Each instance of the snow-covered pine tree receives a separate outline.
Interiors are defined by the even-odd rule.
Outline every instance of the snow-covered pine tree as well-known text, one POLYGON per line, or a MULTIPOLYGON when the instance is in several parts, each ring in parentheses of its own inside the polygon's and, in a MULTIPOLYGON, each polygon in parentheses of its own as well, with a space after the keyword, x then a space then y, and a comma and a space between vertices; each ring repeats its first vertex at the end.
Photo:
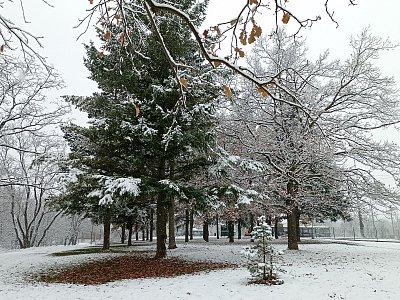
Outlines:
MULTIPOLYGON (((146 52, 138 53, 131 49, 121 50, 119 43, 124 43, 123 37, 118 41, 110 39, 99 30, 99 37, 103 41, 99 50, 92 44, 87 47, 87 58, 85 63, 91 73, 91 78, 97 82, 101 91, 89 97, 66 97, 81 110, 87 112, 90 119, 90 126, 86 128, 72 125, 63 129, 72 151, 71 156, 74 166, 93 176, 101 175, 116 178, 130 177, 140 179, 140 195, 136 197, 142 199, 144 203, 156 203, 157 245, 156 257, 163 257, 167 254, 165 245, 167 212, 173 200, 177 198, 184 199, 190 198, 194 191, 189 179, 209 164, 207 152, 214 138, 211 129, 214 125, 213 102, 217 95, 212 80, 212 69, 204 64, 190 37, 177 18, 165 18, 160 25, 166 43, 174 49, 174 55, 190 64, 195 63, 205 70, 201 75, 194 74, 188 69, 183 68, 174 74, 154 35, 148 31, 146 38, 136 42, 146 45, 146 52), (175 76, 181 77, 181 85, 177 85, 175 76)), ((204 15, 204 3, 198 5, 192 0, 179 1, 183 9, 200 23, 204 15)), ((109 28, 111 34, 120 34, 116 28, 109 28)), ((129 36, 133 41, 138 36, 129 36)), ((112 204, 113 198, 107 203, 112 204)))
POLYGON ((274 285, 284 283, 279 278, 278 280, 276 262, 277 252, 271 244, 271 240, 273 239, 271 227, 266 222, 266 216, 262 216, 258 218, 259 225, 254 227, 254 234, 253 236, 255 244, 246 248, 241 252, 248 258, 248 262, 247 266, 253 278, 252 283, 272 284, 274 285))

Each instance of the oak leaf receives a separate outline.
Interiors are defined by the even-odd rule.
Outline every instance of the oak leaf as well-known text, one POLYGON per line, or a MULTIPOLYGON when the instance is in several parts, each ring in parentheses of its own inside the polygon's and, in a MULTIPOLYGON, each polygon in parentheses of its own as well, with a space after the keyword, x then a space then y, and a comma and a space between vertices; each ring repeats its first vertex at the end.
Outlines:
POLYGON ((243 50, 239 48, 235 48, 236 54, 237 52, 242 59, 245 55, 244 51, 243 50))
POLYGON ((184 77, 180 77, 179 80, 180 84, 186 88, 188 87, 188 80, 184 77))
POLYGON ((5 45, 4 44, 0 46, 0 53, 4 52, 5 48, 5 45))
POLYGON ((218 26, 214 26, 213 28, 215 32, 216 31, 218 37, 220 37, 222 34, 220 28, 218 26))
POLYGON ((106 31, 104 35, 104 39, 107 41, 110 40, 111 35, 110 32, 111 31, 106 31))
POLYGON ((288 24, 290 18, 290 14, 287 12, 285 12, 283 16, 282 21, 284 24, 288 24))
POLYGON ((266 87, 258 86, 258 90, 261 94, 263 97, 268 97, 269 95, 268 91, 264 88, 266 87))
POLYGON ((251 5, 254 4, 258 4, 258 0, 249 0, 249 4, 251 5))
POLYGON ((93 0, 89 0, 89 3, 92 4, 93 4, 93 0))
POLYGON ((255 38, 254 34, 251 33, 248 39, 248 43, 251 44, 255 42, 255 38))
POLYGON ((251 31, 250 35, 248 39, 249 44, 251 44, 255 42, 256 38, 259 38, 261 36, 262 32, 262 28, 256 24, 254 20, 253 21, 253 27, 251 31))
POLYGON ((254 25, 252 31, 254 31, 255 38, 256 37, 260 37, 262 33, 262 28, 259 26, 255 24, 254 25))
POLYGON ((97 52, 97 54, 98 58, 103 59, 104 57, 104 53, 102 50, 101 52, 97 52))
POLYGON ((233 94, 229 86, 225 85, 223 85, 224 93, 227 97, 231 97, 233 94))
POLYGON ((214 61, 213 63, 215 68, 219 67, 221 64, 221 62, 219 61, 214 61))

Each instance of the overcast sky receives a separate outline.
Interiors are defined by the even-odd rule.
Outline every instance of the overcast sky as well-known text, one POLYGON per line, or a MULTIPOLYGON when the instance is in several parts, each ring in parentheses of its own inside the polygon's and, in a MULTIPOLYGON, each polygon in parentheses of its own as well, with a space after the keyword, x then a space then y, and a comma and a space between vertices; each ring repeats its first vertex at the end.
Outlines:
MULTIPOLYGON (((93 30, 77 41, 76 39, 84 28, 73 28, 85 14, 85 9, 90 7, 89 0, 49 0, 55 8, 48 7, 39 0, 23 1, 27 18, 31 23, 23 26, 35 34, 44 36, 43 43, 44 49, 40 50, 56 68, 62 76, 67 87, 57 94, 90 95, 96 88, 96 84, 87 79, 89 73, 83 65, 84 49, 81 43, 87 43, 94 37, 93 30)), ((339 23, 339 28, 334 24, 324 12, 323 0, 289 0, 289 8, 300 16, 312 17, 319 14, 323 19, 311 28, 301 31, 301 35, 307 38, 311 54, 315 55, 329 48, 333 57, 344 57, 348 52, 348 41, 351 34, 355 35, 368 25, 373 33, 384 38, 388 37, 394 43, 400 43, 400 19, 398 15, 400 8, 400 1, 388 0, 358 0, 359 5, 353 7, 348 5, 348 0, 330 0, 331 9, 335 11, 334 16, 339 23)), ((210 4, 206 23, 211 25, 234 18, 238 8, 248 0, 210 0, 210 4)), ((383 74, 395 76, 396 80, 400 83, 400 48, 385 53, 378 62, 383 74)), ((16 20, 21 14, 17 1, 10 3, 5 4, 15 8, 7 11, 10 19, 16 20)), ((265 25, 264 32, 269 32, 267 26, 273 21, 269 15, 265 14, 258 17, 257 22, 265 25)), ((387 135, 400 144, 400 134, 391 130, 387 135)))

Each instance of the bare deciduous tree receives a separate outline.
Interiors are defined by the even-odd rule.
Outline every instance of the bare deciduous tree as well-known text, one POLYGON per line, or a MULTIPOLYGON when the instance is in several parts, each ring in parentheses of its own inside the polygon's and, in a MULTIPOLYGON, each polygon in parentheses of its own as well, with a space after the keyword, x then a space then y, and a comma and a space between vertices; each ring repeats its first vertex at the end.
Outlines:
POLYGON ((58 75, 52 71, 45 71, 43 67, 32 58, 28 58, 29 64, 27 65, 19 59, 8 55, 2 54, 0 57, 0 147, 16 147, 7 142, 9 137, 25 132, 28 132, 33 135, 40 135, 42 131, 45 127, 56 126, 60 125, 62 119, 69 110, 69 106, 59 101, 49 101, 45 95, 51 90, 61 88, 63 84, 58 75))
MULTIPOLYGON (((351 39, 352 54, 346 61, 329 61, 327 52, 323 54, 314 63, 306 59, 304 43, 294 40, 280 32, 273 34, 271 39, 262 39, 257 42, 250 64, 256 75, 261 78, 267 78, 277 73, 277 88, 269 88, 269 94, 260 89, 259 93, 245 87, 235 102, 228 104, 225 110, 231 112, 226 115, 224 134, 231 139, 230 151, 238 155, 261 161, 267 168, 260 175, 246 174, 252 183, 275 193, 275 199, 285 200, 288 213, 288 226, 294 225, 290 217, 297 208, 305 204, 309 205, 313 203, 325 207, 321 200, 339 207, 342 202, 353 200, 352 194, 358 190, 369 199, 380 199, 377 205, 394 204, 398 199, 392 191, 380 181, 375 171, 385 172, 398 181, 399 175, 400 152, 397 145, 375 141, 370 134, 375 130, 398 123, 400 119, 400 107, 397 101, 398 95, 393 78, 382 76, 373 61, 378 58, 379 52, 393 47, 389 42, 370 35, 366 29, 357 37, 351 39), (280 99, 290 99, 287 103, 275 100, 270 94, 277 94, 280 99), (299 103, 301 108, 290 105, 289 102, 299 103), (344 200, 334 203, 338 195, 344 200)), ((289 248, 297 249, 296 241, 292 238, 289 230, 289 248)), ((274 195, 269 194, 269 202, 274 195)))
POLYGON ((5 178, 11 183, 1 189, 11 204, 11 213, 15 234, 21 248, 26 248, 40 245, 45 237, 49 229, 61 212, 52 212, 47 203, 47 199, 55 195, 60 191, 61 185, 58 179, 60 175, 60 170, 58 164, 59 159, 64 155, 64 144, 59 140, 49 137, 40 137, 24 133, 20 133, 9 138, 16 147, 8 148, 1 148, 0 153, 0 157, 2 165, 1 172, 5 178), (17 177, 19 183, 12 183, 17 177))

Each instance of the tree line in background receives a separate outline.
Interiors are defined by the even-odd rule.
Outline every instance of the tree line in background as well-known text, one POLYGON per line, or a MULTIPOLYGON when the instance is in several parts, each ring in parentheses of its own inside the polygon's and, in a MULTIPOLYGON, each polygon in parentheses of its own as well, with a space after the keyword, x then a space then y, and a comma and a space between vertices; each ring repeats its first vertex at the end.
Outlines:
MULTIPOLYGON (((170 249, 175 248, 175 222, 178 216, 184 220, 187 241, 195 216, 203 222, 203 238, 208 241, 208 225, 226 221, 230 242, 234 239, 235 223, 239 234, 242 226, 253 227, 258 216, 265 215, 271 226, 287 219, 289 249, 298 250, 300 221, 349 219, 351 215, 361 214, 372 205, 383 211, 398 206, 399 192, 380 181, 378 171, 385 172, 399 183, 400 159, 398 145, 374 140, 372 132, 398 123, 400 114, 394 78, 382 76, 374 63, 381 51, 394 48, 389 42, 373 36, 366 30, 350 40, 351 52, 346 60, 332 60, 326 51, 314 61, 309 60, 305 41, 289 35, 281 28, 266 35, 253 33, 254 47, 247 56, 246 74, 252 74, 252 81, 233 69, 218 68, 218 58, 209 64, 184 17, 166 8, 167 3, 158 10, 156 28, 129 35, 129 47, 125 43, 126 36, 121 34, 120 22, 111 22, 97 31, 102 46, 87 45, 85 63, 100 91, 88 97, 64 96, 65 104, 46 105, 44 91, 62 86, 57 74, 32 61, 27 62, 7 54, 1 54, 2 90, 0 137, 2 145, 0 152, 3 196, 10 204, 14 230, 21 248, 39 245, 58 214, 81 215, 104 227, 103 249, 109 249, 111 223, 128 231, 128 238, 143 228, 151 240, 155 223, 157 244, 156 258, 166 257, 166 239, 170 249), (62 121, 70 104, 88 114, 89 121, 86 127, 62 121), (49 130, 61 124, 64 140, 49 130), (178 72, 178 65, 186 66, 184 73, 178 72)), ((207 2, 184 0, 179 7, 197 28, 204 21, 207 2)), ((148 24, 148 16, 126 9, 123 19, 125 28, 137 28, 137 23, 148 24)), ((210 34, 209 39, 216 45, 220 36, 210 34)), ((234 52, 242 57, 240 49, 234 52)), ((230 64, 228 57, 222 63, 230 64)))

